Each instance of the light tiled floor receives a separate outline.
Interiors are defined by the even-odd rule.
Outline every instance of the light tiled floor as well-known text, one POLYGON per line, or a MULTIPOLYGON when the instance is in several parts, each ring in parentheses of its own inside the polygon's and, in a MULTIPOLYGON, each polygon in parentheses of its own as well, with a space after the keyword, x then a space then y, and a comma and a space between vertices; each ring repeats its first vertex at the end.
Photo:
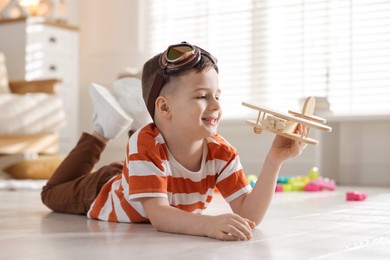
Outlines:
MULTIPOLYGON (((93 220, 80 216, 52 213, 41 204, 38 191, 0 191, 0 259, 136 259, 270 259, 390 259, 390 189, 359 187, 359 191, 367 192, 368 196, 367 200, 360 202, 346 202, 344 192, 355 189, 346 187, 339 187, 333 192, 306 193, 302 192, 288 193, 276 193, 271 207, 262 224, 254 230, 252 240, 242 242, 225 242, 203 237, 197 237, 157 232, 150 224, 127 224, 109 223, 93 220)), ((229 207, 218 195, 209 207, 208 214, 215 214, 227 212, 229 207)))

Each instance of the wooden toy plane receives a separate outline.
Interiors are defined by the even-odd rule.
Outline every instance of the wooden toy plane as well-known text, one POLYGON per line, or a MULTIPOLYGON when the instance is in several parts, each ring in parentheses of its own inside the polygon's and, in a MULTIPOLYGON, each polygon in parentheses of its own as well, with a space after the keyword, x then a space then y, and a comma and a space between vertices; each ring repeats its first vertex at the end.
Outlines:
POLYGON ((315 97, 308 97, 303 105, 302 112, 297 112, 289 110, 288 114, 271 109, 266 107, 253 104, 246 102, 242 102, 242 105, 260 111, 256 120, 246 120, 247 124, 253 126, 255 134, 259 134, 264 130, 269 131, 282 136, 299 141, 303 148, 308 144, 318 144, 318 140, 309 137, 310 130, 312 127, 327 132, 331 132, 332 128, 326 125, 326 119, 313 115, 315 106, 315 97), (303 128, 302 134, 294 133, 298 123, 301 124, 303 128))

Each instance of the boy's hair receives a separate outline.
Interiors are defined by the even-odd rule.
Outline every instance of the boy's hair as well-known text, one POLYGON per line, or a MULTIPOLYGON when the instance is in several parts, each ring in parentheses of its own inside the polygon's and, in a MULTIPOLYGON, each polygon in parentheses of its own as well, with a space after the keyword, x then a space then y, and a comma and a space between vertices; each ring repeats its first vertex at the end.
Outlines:
POLYGON ((162 52, 149 60, 145 63, 143 67, 142 78, 142 91, 143 97, 145 104, 147 104, 149 95, 156 76, 159 73, 163 75, 165 79, 165 85, 169 83, 170 78, 176 77, 182 74, 183 72, 188 71, 193 69, 197 72, 200 72, 206 69, 214 68, 218 72, 218 68, 206 55, 201 55, 200 61, 193 67, 183 71, 173 74, 168 75, 164 74, 159 64, 159 59, 161 58, 162 52))

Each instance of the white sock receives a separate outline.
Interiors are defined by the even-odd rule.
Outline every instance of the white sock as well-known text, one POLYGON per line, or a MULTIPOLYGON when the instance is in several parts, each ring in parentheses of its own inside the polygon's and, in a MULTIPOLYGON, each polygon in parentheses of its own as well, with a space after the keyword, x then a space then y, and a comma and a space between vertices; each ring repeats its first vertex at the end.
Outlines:
POLYGON ((95 131, 103 136, 107 139, 113 139, 117 137, 125 131, 130 129, 133 121, 126 113, 118 102, 108 89, 99 85, 95 83, 92 83, 89 90, 95 110, 93 119, 94 127, 94 131, 95 131))

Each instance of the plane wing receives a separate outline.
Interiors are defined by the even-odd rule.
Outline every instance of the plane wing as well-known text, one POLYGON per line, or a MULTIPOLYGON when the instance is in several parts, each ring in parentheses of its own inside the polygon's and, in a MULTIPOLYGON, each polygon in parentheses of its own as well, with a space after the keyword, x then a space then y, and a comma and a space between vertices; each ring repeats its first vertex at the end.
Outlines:
MULTIPOLYGON (((309 118, 299 117, 292 115, 287 114, 273 109, 268 108, 264 106, 255 105, 255 104, 247 102, 242 102, 242 105, 258 111, 261 112, 278 117, 282 119, 295 122, 303 125, 307 127, 311 127, 316 128, 323 131, 329 132, 333 129, 332 128, 319 122, 316 120, 310 120, 309 118)), ((251 124, 254 123, 252 122, 248 122, 252 120, 246 121, 251 124)), ((256 121, 253 120, 256 125, 256 121)))

